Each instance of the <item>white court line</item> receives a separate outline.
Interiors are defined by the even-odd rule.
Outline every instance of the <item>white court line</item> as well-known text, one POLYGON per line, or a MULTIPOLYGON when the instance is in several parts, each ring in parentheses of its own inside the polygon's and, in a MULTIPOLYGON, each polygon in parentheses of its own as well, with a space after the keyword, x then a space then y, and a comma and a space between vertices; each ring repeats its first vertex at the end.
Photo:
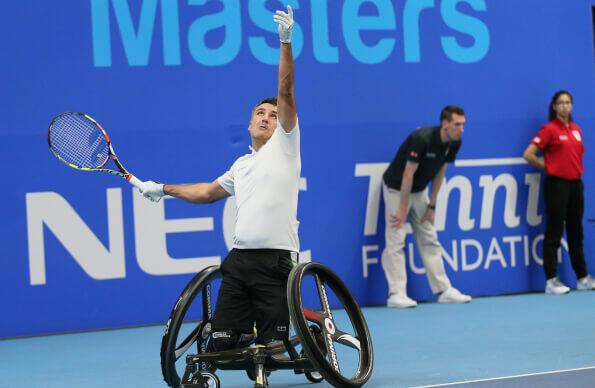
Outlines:
POLYGON ((532 373, 500 377, 474 380, 462 381, 450 383, 434 385, 430 385, 413 387, 411 388, 422 388, 445 387, 454 385, 467 384, 481 382, 496 381, 500 380, 513 379, 523 377, 527 377, 544 375, 561 373, 579 371, 595 369, 595 365, 591 367, 587 367, 570 369, 557 370, 553 371, 532 373))
POLYGON ((485 166, 508 165, 518 165, 529 164, 521 157, 516 158, 495 158, 477 159, 455 160, 455 167, 476 167, 485 166))

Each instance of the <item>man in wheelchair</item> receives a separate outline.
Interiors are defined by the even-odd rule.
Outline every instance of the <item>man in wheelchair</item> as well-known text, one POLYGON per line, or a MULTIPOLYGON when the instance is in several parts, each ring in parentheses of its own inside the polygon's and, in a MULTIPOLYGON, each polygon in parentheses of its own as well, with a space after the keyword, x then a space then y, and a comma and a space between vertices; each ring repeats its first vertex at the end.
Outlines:
POLYGON ((165 194, 193 203, 211 203, 230 196, 236 196, 237 214, 233 247, 221 266, 222 281, 212 325, 212 347, 218 351, 237 348, 241 334, 252 333, 256 323, 259 343, 264 344, 277 340, 288 340, 289 318, 286 294, 287 278, 292 268, 297 263, 299 249, 297 207, 301 168, 300 145, 300 130, 297 117, 294 90, 294 66, 292 54, 291 37, 294 26, 293 10, 288 5, 287 12, 277 11, 273 18, 278 27, 280 42, 280 60, 278 70, 278 96, 261 101, 253 108, 248 130, 251 138, 250 153, 238 158, 227 172, 211 183, 179 184, 163 184, 152 181, 145 182, 146 189, 140 192, 148 199, 158 202, 165 194))
POLYGON ((166 326, 161 348, 162 370, 165 380, 171 387, 219 387, 219 381, 214 369, 245 369, 258 387, 268 386, 266 376, 270 370, 287 369, 304 374, 311 382, 320 382, 324 378, 335 386, 359 387, 369 380, 373 364, 372 346, 368 329, 360 309, 345 285, 333 272, 318 263, 297 264, 299 248, 297 208, 301 169, 300 135, 294 91, 294 67, 291 44, 294 21, 291 6, 286 11, 277 11, 273 18, 278 27, 280 42, 280 57, 278 71, 278 96, 260 102, 252 110, 248 131, 251 139, 251 152, 237 159, 228 171, 211 183, 179 184, 163 184, 148 180, 141 194, 153 201, 159 201, 165 194, 193 203, 210 203, 235 195, 237 212, 233 248, 220 266, 208 267, 195 276, 182 292, 166 326), (354 329, 354 334, 336 329, 324 284, 330 287, 343 303, 354 329), (194 330, 178 344, 177 338, 190 304, 200 291, 202 295, 203 320, 194 325, 194 330), (302 304, 300 290, 302 277, 315 276, 322 306, 320 311, 308 310, 302 304), (355 350, 358 355, 354 376, 344 376, 339 367, 333 342, 340 343, 355 350), (221 282, 214 314, 211 313, 210 283, 220 277, 221 282), (181 378, 175 362, 196 345, 199 354, 187 354, 185 375, 181 378), (290 313, 298 336, 289 338, 290 313), (255 341, 257 345, 242 348, 255 341), (300 355, 294 346, 300 344, 300 355), (254 338, 254 326, 258 334, 254 338))

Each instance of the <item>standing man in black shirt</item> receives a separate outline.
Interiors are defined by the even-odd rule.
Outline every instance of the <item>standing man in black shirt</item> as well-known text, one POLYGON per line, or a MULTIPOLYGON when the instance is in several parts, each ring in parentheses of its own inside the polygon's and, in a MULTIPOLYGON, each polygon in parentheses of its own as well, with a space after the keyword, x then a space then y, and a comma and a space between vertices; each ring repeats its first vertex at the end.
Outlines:
POLYGON ((465 124, 465 115, 462 108, 455 106, 447 106, 441 111, 440 127, 419 128, 412 132, 400 147, 395 157, 383 175, 383 194, 385 202, 386 237, 386 247, 382 255, 382 264, 389 286, 389 295, 387 306, 400 308, 415 307, 417 302, 408 297, 406 291, 407 277, 404 250, 406 234, 405 224, 409 218, 432 291, 439 295, 438 303, 469 303, 472 297, 463 294, 452 286, 446 274, 441 255, 441 248, 434 225, 434 211, 439 190, 443 181, 447 164, 453 162, 461 145, 461 138, 465 124), (432 182, 431 194, 429 198, 426 187, 432 182))

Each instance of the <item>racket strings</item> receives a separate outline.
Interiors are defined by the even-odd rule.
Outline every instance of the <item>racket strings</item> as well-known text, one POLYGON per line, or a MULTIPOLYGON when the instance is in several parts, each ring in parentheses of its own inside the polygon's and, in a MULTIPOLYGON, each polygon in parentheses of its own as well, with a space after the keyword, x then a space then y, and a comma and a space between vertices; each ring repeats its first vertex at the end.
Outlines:
POLYGON ((103 134, 100 130, 93 122, 78 114, 66 114, 57 118, 51 126, 49 139, 51 147, 58 156, 66 162, 80 167, 91 168, 98 168, 105 164, 109 155, 108 148, 108 144, 103 134))

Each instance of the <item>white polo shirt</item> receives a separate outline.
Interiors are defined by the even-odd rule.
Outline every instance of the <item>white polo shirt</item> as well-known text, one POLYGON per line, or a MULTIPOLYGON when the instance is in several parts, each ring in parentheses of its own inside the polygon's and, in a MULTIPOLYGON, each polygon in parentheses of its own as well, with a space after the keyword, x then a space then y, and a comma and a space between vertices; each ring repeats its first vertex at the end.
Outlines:
POLYGON ((297 210, 299 183, 301 172, 300 141, 299 123, 289 134, 285 132, 278 120, 277 127, 269 140, 258 150, 238 158, 227 172, 218 178, 218 182, 227 192, 236 197, 237 212, 233 247, 241 249, 281 249, 299 252, 297 210))

